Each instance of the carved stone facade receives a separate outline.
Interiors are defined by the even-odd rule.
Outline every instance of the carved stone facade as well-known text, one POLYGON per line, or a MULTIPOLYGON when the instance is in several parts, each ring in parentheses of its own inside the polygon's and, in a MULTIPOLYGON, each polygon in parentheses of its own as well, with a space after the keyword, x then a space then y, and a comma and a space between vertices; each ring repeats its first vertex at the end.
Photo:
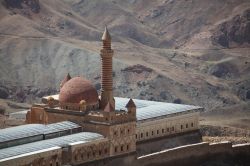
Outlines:
POLYGON ((149 140, 156 138, 161 137, 172 135, 180 133, 186 133, 184 132, 194 131, 199 129, 199 123, 198 125, 199 117, 199 112, 194 112, 188 114, 172 116, 173 117, 167 117, 152 121, 148 120, 137 122, 136 134, 136 138, 137 142, 149 140))

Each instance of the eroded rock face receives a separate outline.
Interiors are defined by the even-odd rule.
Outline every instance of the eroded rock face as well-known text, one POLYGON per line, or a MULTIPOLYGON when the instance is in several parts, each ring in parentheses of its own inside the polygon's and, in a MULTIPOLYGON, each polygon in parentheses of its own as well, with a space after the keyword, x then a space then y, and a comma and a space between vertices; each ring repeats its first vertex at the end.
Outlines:
POLYGON ((8 8, 16 8, 20 9, 27 8, 31 9, 32 12, 37 13, 41 10, 40 9, 39 0, 5 0, 4 3, 5 1, 5 6, 8 8))
POLYGON ((6 88, 0 87, 0 98, 3 99, 7 99, 9 95, 8 90, 6 88))
POLYGON ((248 99, 249 101, 250 97, 250 91, 249 89, 246 93, 246 99, 248 99))
POLYGON ((149 72, 150 74, 153 70, 152 69, 142 65, 138 64, 137 65, 131 66, 128 67, 122 70, 122 71, 129 72, 133 72, 139 74, 145 72, 149 72))
POLYGON ((239 82, 235 85, 233 87, 234 92, 238 95, 236 96, 239 96, 239 98, 246 101, 246 100, 250 100, 250 79, 242 81, 239 82))
POLYGON ((221 63, 211 66, 208 71, 208 72, 213 75, 220 78, 227 78, 236 77, 238 73, 238 71, 237 67, 232 64, 228 62, 223 62, 225 63, 221 63))
POLYGON ((233 18, 232 19, 221 24, 215 29, 213 33, 212 40, 215 44, 218 44, 224 47, 230 48, 231 47, 236 44, 239 45, 246 44, 250 44, 250 8, 242 13, 242 15, 238 15, 233 18))

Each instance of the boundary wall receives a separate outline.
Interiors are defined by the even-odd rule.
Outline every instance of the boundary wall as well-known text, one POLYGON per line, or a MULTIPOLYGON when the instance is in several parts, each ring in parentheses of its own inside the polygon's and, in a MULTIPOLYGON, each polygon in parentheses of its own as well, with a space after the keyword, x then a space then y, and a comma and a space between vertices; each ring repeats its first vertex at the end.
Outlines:
POLYGON ((208 144, 210 143, 205 142, 194 144, 187 145, 174 148, 165 150, 147 155, 142 156, 138 158, 137 157, 136 163, 131 165, 145 165, 143 166, 152 165, 160 165, 164 163, 166 164, 169 163, 170 165, 174 163, 179 163, 175 161, 183 161, 183 163, 195 162, 195 160, 205 160, 212 156, 223 155, 234 156, 241 155, 250 156, 250 143, 234 145, 232 147, 232 143, 227 141, 225 142, 214 143, 208 144), (189 160, 194 160, 192 161, 187 161, 189 160))

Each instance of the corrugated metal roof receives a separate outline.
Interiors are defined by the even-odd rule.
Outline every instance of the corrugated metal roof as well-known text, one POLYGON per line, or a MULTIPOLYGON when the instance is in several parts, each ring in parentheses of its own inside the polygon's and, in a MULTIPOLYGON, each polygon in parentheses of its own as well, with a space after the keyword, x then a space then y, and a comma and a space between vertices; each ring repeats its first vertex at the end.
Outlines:
MULTIPOLYGON (((137 114, 136 112, 137 120, 137 121, 149 119, 172 114, 177 113, 184 113, 188 111, 194 110, 198 110, 202 108, 202 107, 190 105, 179 104, 160 102, 144 100, 134 99, 133 100, 137 108, 137 114)), ((129 100, 129 98, 127 98, 115 97, 115 108, 116 110, 120 110, 121 109, 126 110, 126 108, 125 107, 129 100)), ((53 95, 54 99, 57 100, 58 100, 59 95, 53 95)), ((49 96, 45 97, 43 98, 46 99, 49 97, 49 96)))
POLYGON ((87 132, 83 132, 75 134, 74 134, 57 138, 40 141, 26 144, 12 147, 3 149, 0 149, 0 160, 15 156, 21 155, 26 153, 35 152, 41 150, 50 148, 58 146, 60 147, 64 147, 69 145, 71 143, 78 142, 80 141, 84 143, 84 142, 88 142, 101 139, 104 138, 103 136, 97 133, 87 132))
POLYGON ((75 123, 68 121, 63 121, 63 122, 48 124, 50 125, 44 125, 46 126, 44 132, 44 134, 54 133, 56 132, 68 130, 81 127, 81 126, 75 123))
MULTIPOLYGON (((197 106, 180 104, 168 103, 152 101, 144 100, 133 99, 137 109, 136 108, 136 113, 137 121, 144 120, 152 118, 156 118, 162 116, 168 115, 176 113, 183 113, 188 111, 201 109, 202 107, 197 106)), ((126 110, 126 108, 125 107, 129 100, 129 98, 125 98, 115 97, 116 105, 115 103, 116 110, 120 110, 121 109, 126 110)))
POLYGON ((79 125, 69 121, 64 121, 62 122, 45 125, 43 124, 30 124, 13 127, 0 130, 0 143, 3 142, 19 139, 23 138, 37 135, 53 133, 61 131, 63 131, 80 127, 79 125))

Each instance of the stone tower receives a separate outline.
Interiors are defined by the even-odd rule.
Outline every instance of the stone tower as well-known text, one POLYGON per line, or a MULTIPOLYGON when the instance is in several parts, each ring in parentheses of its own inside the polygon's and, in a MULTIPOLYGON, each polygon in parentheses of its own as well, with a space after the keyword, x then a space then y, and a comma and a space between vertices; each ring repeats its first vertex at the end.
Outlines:
POLYGON ((102 37, 103 46, 100 52, 102 66, 101 81, 102 79, 101 86, 101 94, 100 109, 101 107, 102 111, 109 102, 114 109, 115 107, 115 101, 113 95, 113 91, 112 86, 113 88, 113 83, 112 74, 113 76, 112 69, 112 65, 113 51, 111 48, 111 37, 108 31, 107 27, 105 27, 105 30, 102 37))

